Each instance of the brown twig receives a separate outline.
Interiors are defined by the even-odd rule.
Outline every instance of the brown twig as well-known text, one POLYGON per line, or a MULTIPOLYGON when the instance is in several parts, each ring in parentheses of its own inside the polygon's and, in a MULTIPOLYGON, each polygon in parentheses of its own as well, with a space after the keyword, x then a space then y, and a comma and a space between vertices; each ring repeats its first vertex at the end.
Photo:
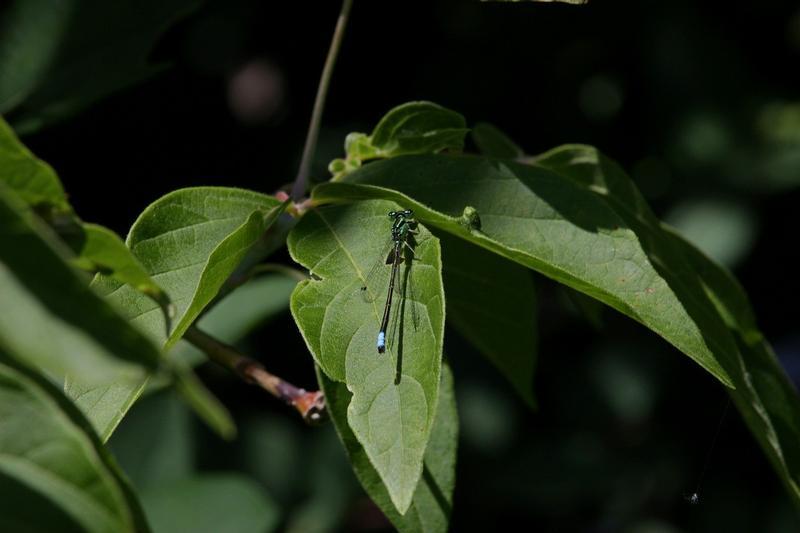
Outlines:
POLYGON ((257 361, 240 353, 234 348, 214 338, 193 325, 187 331, 183 338, 208 355, 209 359, 234 372, 247 383, 254 384, 267 391, 277 398, 294 407, 309 424, 316 424, 323 420, 325 413, 325 402, 323 393, 319 391, 307 391, 292 384, 275 375, 270 373, 257 361))

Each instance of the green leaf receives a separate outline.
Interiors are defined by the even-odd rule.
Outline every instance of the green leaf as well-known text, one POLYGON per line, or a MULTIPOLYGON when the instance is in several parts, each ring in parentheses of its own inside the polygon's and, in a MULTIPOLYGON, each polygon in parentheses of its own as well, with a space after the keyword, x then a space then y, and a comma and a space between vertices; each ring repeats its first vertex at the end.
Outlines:
POLYGON ((229 412, 225 407, 205 386, 188 367, 177 365, 174 376, 176 390, 193 409, 204 421, 208 426, 224 439, 231 440, 236 436, 236 426, 229 412))
POLYGON ((5 10, 0 29, 0 72, 5 73, 0 79, 0 113, 9 114, 18 131, 27 133, 79 111, 95 101, 129 85, 136 83, 164 69, 165 64, 153 64, 147 59, 158 39, 167 28, 199 5, 199 0, 124 0, 111 3, 100 0, 66 0, 55 6, 47 0, 25 0, 11 3, 5 10))
POLYGON ((530 272, 519 265, 455 237, 443 234, 439 237, 442 245, 443 269, 448 321, 489 359, 513 385, 515 389, 530 407, 535 405, 532 389, 537 347, 536 296, 530 272))
POLYGON ((36 158, 18 139, 11 128, 0 117, 0 179, 24 202, 33 208, 69 245, 77 255, 72 262, 80 268, 94 273, 100 271, 123 283, 127 283, 159 302, 167 318, 171 311, 169 298, 150 278, 119 237, 111 231, 98 225, 82 223, 72 211, 59 178, 50 166, 36 158))
POLYGON ((729 391, 746 422, 789 489, 792 498, 800 504, 800 454, 796 445, 800 438, 800 405, 796 394, 757 327, 745 295, 732 276, 659 222, 623 170, 589 146, 563 146, 533 159, 529 166, 481 158, 453 157, 410 157, 371 164, 350 177, 407 192, 421 204, 389 189, 341 184, 321 185, 315 192, 316 200, 367 197, 390 197, 414 209, 420 219, 524 264, 612 306, 654 330, 734 390, 729 391), (482 232, 466 229, 455 217, 466 204, 474 206, 481 214, 482 232))
POLYGON ((60 392, 45 379, 10 359, 0 348, 0 531, 67 531, 104 533, 149 531, 130 489, 120 475, 114 462, 80 414, 60 392))
POLYGON ((325 394, 327 409, 339 435, 357 478, 371 498, 400 532, 417 532, 434 533, 447 531, 452 505, 452 497, 455 480, 455 470, 458 424, 452 374, 448 366, 444 363, 442 370, 439 399, 430 440, 425 452, 423 474, 414 492, 410 507, 404 515, 399 514, 395 508, 385 486, 369 459, 363 447, 347 424, 347 407, 351 400, 351 395, 344 384, 331 381, 317 368, 318 381, 325 394))
POLYGON ((169 349, 182 335, 214 297, 241 260, 286 207, 273 197, 246 190, 220 187, 198 187, 178 190, 164 196, 146 208, 133 225, 127 239, 127 245, 155 282, 169 294, 177 309, 175 325, 168 338, 164 338, 165 325, 159 308, 132 288, 107 279, 97 281, 97 287, 122 309, 130 319, 145 331, 164 342, 165 349, 169 349))
MULTIPOLYGON (((54 171, 49 165, 38 159, 21 143, 9 125, 0 116, 0 182, 4 182, 22 201, 41 212, 49 208, 62 212, 71 212, 62 184, 54 171)), ((0 71, 7 72, 2 67, 0 71)))
MULTIPOLYGON (((313 279, 298 283, 291 300, 291 310, 310 351, 325 373, 333 380, 346 383, 353 396, 348 412, 348 422, 387 487, 393 502, 401 514, 407 510, 422 471, 423 454, 430 435, 438 392, 444 320, 439 241, 419 225, 412 267, 400 266, 397 285, 406 296, 405 303, 397 301, 393 308, 396 326, 388 331, 388 348, 385 354, 377 353, 376 342, 387 283, 374 289, 376 299, 370 303, 363 301, 361 289, 372 264, 385 260, 391 225, 387 212, 401 208, 390 202, 376 201, 309 211, 289 234, 288 243, 291 257, 311 271, 313 279)), ((380 264, 384 272, 391 269, 380 264)))
POLYGON ((386 198, 401 202, 414 210, 421 220, 536 270, 549 277, 600 300, 645 325, 666 339, 727 385, 733 385, 725 364, 726 354, 736 349, 717 325, 709 324, 717 313, 690 282, 692 276, 678 260, 672 260, 673 248, 664 239, 658 223, 628 177, 620 193, 610 196, 604 183, 588 185, 564 176, 544 166, 473 156, 408 156, 369 164, 348 177, 350 181, 368 185, 337 183, 322 184, 313 191, 316 201, 352 201, 359 198, 386 198), (468 205, 480 213, 480 230, 465 226, 459 216, 468 205))
POLYGON ((462 149, 465 135, 468 131, 464 118, 459 114, 431 102, 420 101, 406 103, 392 109, 382 118, 370 136, 370 144, 377 149, 377 157, 393 157, 406 154, 434 153, 443 150, 453 150, 458 151, 462 149))
POLYGON ((351 133, 346 137, 345 146, 346 158, 333 160, 328 167, 336 180, 360 167, 363 161, 378 158, 388 158, 406 154, 418 154, 435 153, 445 150, 460 151, 463 147, 465 135, 468 131, 464 118, 459 114, 431 102, 420 101, 406 103, 392 109, 384 116, 369 136, 363 133, 351 133))
MULTIPOLYGON (((157 304, 129 286, 109 278, 95 279, 95 286, 109 298, 128 319, 168 349, 173 345, 216 295, 222 285, 248 251, 256 244, 266 230, 277 218, 285 206, 275 198, 249 191, 230 188, 201 187, 179 190, 168 194, 149 206, 134 224, 126 243, 154 281, 168 293, 177 309, 175 328, 166 339, 164 318, 157 304)), ((94 423, 103 438, 107 438, 142 391, 148 377, 143 375, 136 379, 123 378, 102 385, 89 387, 74 381, 69 384, 68 390, 94 423)))
MULTIPOLYGON (((198 322, 199 328, 215 338, 229 344, 234 344, 259 325, 288 310, 290 296, 298 280, 282 275, 271 274, 251 280, 228 295, 201 317, 198 322)), ((205 360, 205 355, 186 341, 181 340, 170 353, 168 357, 191 363, 205 360)))
POLYGON ((487 123, 477 123, 471 131, 471 135, 480 152, 484 155, 492 157, 512 159, 516 159, 525 156, 524 151, 517 145, 503 132, 491 124, 487 123))
POLYGON ((800 504, 800 400, 795 387, 786 375, 771 348, 757 327, 749 301, 743 289, 731 273, 709 259, 700 251, 665 225, 663 229, 699 280, 700 287, 715 306, 738 349, 730 354, 733 361, 731 373, 736 389, 728 391, 748 426, 782 480, 795 504, 800 504))
POLYGON ((244 476, 233 474, 206 474, 162 485, 143 492, 142 501, 154 533, 190 532, 195 533, 262 533, 276 530, 280 516, 278 507, 258 484, 244 476))
POLYGON ((81 225, 82 231, 81 245, 77 252, 78 256, 74 262, 78 267, 91 272, 101 273, 112 278, 121 283, 130 285, 134 289, 150 297, 161 306, 163 313, 167 318, 171 314, 169 297, 152 279, 139 261, 116 233, 102 226, 87 223, 81 225))
POLYGON ((14 357, 58 376, 68 375, 79 376, 87 382, 96 383, 118 374, 134 372, 143 365, 152 369, 160 361, 160 353, 148 339, 130 325, 88 287, 88 279, 83 279, 68 264, 69 252, 26 206, 0 183, 0 292, 3 296, 3 306, 0 312, 0 342, 14 357))
POLYGON ((88 383, 84 380, 67 377, 64 387, 66 394, 81 410, 90 421, 95 430, 103 442, 107 441, 132 406, 144 390, 150 375, 144 372, 134 372, 129 375, 118 374, 101 384, 88 383))
POLYGON ((128 414, 124 421, 114 433, 107 445, 137 491, 159 486, 188 477, 194 472, 196 460, 195 448, 194 421, 187 405, 183 402, 171 390, 150 395, 140 400, 128 414))

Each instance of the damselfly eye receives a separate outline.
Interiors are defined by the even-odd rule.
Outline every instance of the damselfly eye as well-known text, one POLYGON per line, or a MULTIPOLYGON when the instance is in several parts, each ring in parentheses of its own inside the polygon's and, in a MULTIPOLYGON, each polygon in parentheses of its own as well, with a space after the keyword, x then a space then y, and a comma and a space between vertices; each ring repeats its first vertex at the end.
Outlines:
POLYGON ((394 218, 399 214, 395 211, 390 211, 388 214, 388 215, 390 218, 394 218))
POLYGON ((403 211, 403 213, 405 217, 409 217, 413 216, 413 211, 409 209, 403 211))

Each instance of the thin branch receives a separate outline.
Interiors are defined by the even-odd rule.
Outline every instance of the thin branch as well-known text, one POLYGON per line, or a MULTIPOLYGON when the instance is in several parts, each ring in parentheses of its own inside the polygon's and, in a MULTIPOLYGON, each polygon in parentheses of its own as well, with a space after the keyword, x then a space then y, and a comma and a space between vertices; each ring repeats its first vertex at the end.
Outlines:
POLYGON ((325 400, 321 391, 307 391, 292 384, 268 372, 259 362, 240 353, 234 348, 214 338, 193 325, 187 331, 183 338, 205 353, 211 360, 232 371, 247 383, 254 384, 267 391, 277 398, 294 407, 308 423, 319 423, 325 415, 325 400))
POLYGON ((301 199, 307 190, 311 164, 314 156, 326 98, 337 56, 344 36, 344 32, 352 5, 352 0, 343 0, 342 6, 323 70, 315 100, 314 106, 298 173, 293 185, 291 193, 292 199, 296 201, 301 199))

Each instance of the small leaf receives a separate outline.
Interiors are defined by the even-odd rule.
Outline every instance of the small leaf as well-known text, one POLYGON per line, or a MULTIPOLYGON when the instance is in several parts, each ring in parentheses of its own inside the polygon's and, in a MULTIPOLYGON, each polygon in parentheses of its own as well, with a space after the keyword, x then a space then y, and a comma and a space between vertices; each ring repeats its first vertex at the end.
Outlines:
POLYGON ((77 531, 95 533, 148 531, 141 510, 113 460, 76 409, 50 382, 9 358, 0 347, 0 531, 77 531))
POLYGON ((488 123, 477 123, 471 131, 471 135, 480 152, 484 155, 492 157, 512 159, 516 159, 525 156, 524 151, 517 145, 504 133, 494 126, 488 123))
POLYGON ((373 263, 387 271, 391 268, 384 264, 391 225, 387 212, 400 209, 396 203, 376 201, 309 211, 289 234, 288 243, 291 257, 310 270, 314 279, 298 283, 291 300, 292 314, 314 358, 331 379, 346 383, 353 396, 348 412, 348 422, 383 480, 396 507, 403 514, 407 509, 422 471, 423 454, 430 435, 439 386, 444 318, 439 242, 419 225, 412 266, 406 262, 399 268, 397 284, 406 298, 398 300, 392 308, 397 324, 388 331, 388 349, 383 355, 377 352, 376 343, 388 282, 374 289, 376 299, 369 303, 362 300, 361 288, 373 263))
POLYGON ((385 115, 374 129, 370 138, 370 143, 377 151, 378 157, 392 157, 407 154, 435 153, 444 150, 462 150, 465 135, 468 131, 463 116, 431 102, 420 101, 407 103, 394 108, 385 115))
POLYGON ((407 103, 393 108, 382 118, 370 136, 357 132, 351 133, 346 137, 345 144, 346 159, 334 159, 329 165, 329 170, 334 176, 333 181, 338 180, 349 173, 358 169, 364 161, 379 158, 388 158, 406 154, 415 154, 436 153, 444 150, 459 151, 463 148, 465 135, 468 131, 463 116, 431 102, 420 101, 407 103))
POLYGON ((160 353, 154 345, 121 317, 89 288, 87 282, 67 264, 69 251, 31 211, 0 182, 0 292, 3 296, 3 309, 0 313, 0 342, 14 357, 58 376, 71 375, 96 383, 119 373, 131 373, 139 370, 141 365, 153 369, 160 361, 160 353))
POLYGON ((242 475, 226 474, 208 474, 192 477, 149 489, 142 493, 143 504, 154 533, 174 533, 178 532, 207 533, 232 532, 239 533, 265 533, 276 529, 280 516, 278 507, 259 485, 242 475))
POLYGON ((532 390, 532 384, 537 352, 536 297, 530 272, 521 266, 460 239, 444 234, 439 237, 442 245, 443 269, 448 321, 501 371, 528 405, 533 407, 535 403, 532 390))
POLYGON ((328 379, 317 366, 318 381, 325 394, 328 412, 335 426, 358 480, 371 498, 400 532, 443 533, 447 531, 452 507, 452 497, 455 481, 455 470, 458 424, 452 374, 446 363, 442 368, 440 391, 432 433, 425 452, 423 474, 414 492, 410 507, 404 515, 399 514, 393 504, 386 487, 370 461, 363 447, 347 424, 347 407, 352 398, 345 385, 328 379))

